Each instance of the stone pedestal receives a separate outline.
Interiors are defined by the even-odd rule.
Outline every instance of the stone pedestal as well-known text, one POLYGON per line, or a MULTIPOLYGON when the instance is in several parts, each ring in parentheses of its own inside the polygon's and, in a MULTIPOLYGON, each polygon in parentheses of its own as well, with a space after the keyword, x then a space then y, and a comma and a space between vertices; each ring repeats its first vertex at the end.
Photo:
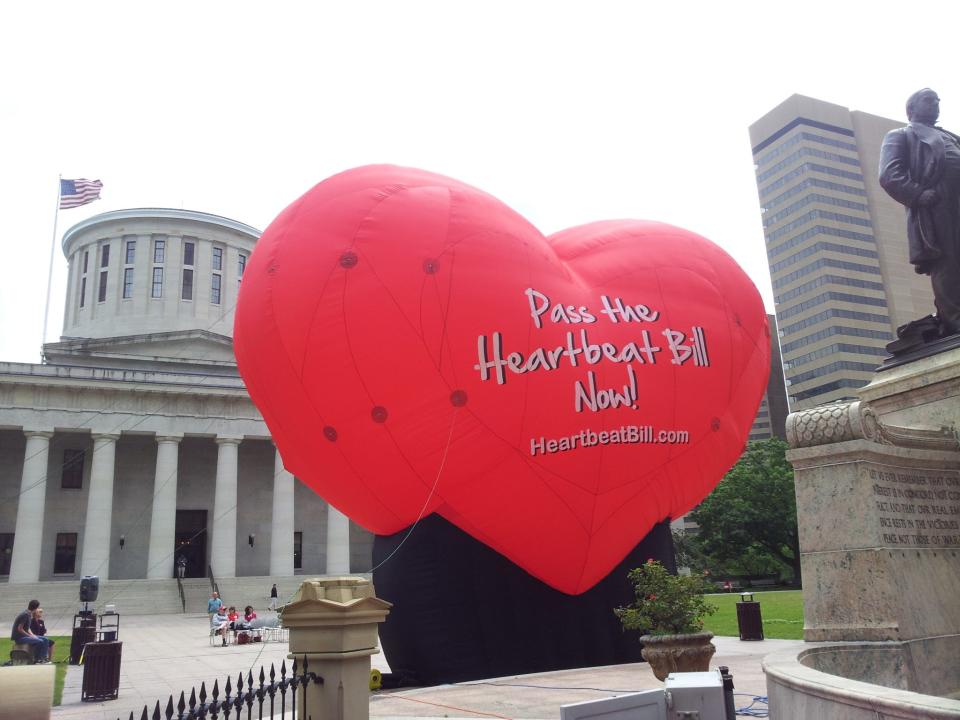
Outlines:
POLYGON ((960 633, 960 466, 960 453, 892 447, 861 439, 790 451, 789 457, 795 468, 802 570, 805 593, 804 639, 811 641, 898 641, 960 633))
POLYGON ((378 627, 388 614, 391 604, 375 597, 373 585, 367 579, 356 577, 333 577, 305 581, 289 604, 285 606, 282 616, 283 625, 289 629, 290 656, 300 662, 306 657, 308 669, 323 678, 322 684, 309 683, 305 689, 304 704, 298 703, 300 720, 310 715, 331 720, 367 720, 369 716, 370 657, 378 652, 378 627))
MULTIPOLYGON (((954 697, 960 689, 960 565, 960 350, 953 350, 877 373, 874 380, 859 392, 860 401, 826 405, 792 414, 787 420, 788 458, 794 465, 804 594, 804 640, 843 644, 819 645, 796 659, 804 670, 924 695, 954 697)), ((774 680, 768 670, 768 685, 797 686, 786 694, 801 695, 806 692, 787 675, 774 680)), ((854 717, 843 712, 825 717, 854 717)))

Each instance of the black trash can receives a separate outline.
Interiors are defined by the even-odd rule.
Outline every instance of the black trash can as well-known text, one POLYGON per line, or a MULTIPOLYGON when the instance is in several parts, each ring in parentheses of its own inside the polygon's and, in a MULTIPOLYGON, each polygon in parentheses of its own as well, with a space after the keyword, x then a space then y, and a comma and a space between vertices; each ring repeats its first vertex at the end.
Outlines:
POLYGON ((740 594, 743 601, 736 603, 738 625, 740 640, 745 641, 764 640, 760 606, 759 602, 753 601, 753 593, 744 592, 740 594))
POLYGON ((81 697, 81 701, 97 701, 117 699, 118 695, 122 649, 122 642, 96 642, 87 644, 84 653, 84 670, 81 697))
POLYGON ((78 664, 85 645, 96 641, 97 627, 97 623, 96 616, 92 613, 81 613, 74 616, 74 625, 72 633, 69 660, 69 664, 78 664))

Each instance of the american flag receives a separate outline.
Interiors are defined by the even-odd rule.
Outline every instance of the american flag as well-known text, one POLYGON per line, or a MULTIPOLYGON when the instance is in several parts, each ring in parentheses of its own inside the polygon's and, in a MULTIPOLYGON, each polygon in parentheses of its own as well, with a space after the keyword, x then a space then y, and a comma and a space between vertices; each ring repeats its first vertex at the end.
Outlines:
POLYGON ((73 180, 60 179, 60 209, 65 209, 82 206, 99 198, 102 182, 98 180, 77 179, 73 180))

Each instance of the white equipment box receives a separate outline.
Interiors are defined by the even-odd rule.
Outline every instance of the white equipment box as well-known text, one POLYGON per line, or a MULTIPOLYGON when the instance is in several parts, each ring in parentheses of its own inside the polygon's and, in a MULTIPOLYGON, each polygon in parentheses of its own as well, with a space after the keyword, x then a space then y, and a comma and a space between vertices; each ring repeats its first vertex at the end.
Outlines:
POLYGON ((729 720, 726 715, 722 675, 718 670, 708 672, 678 673, 668 675, 664 688, 597 700, 561 706, 561 720, 687 720, 729 720))
POLYGON ((665 693, 661 689, 623 695, 616 697, 565 705, 561 705, 561 720, 591 720, 595 719, 610 720, 665 720, 665 693))
POLYGON ((665 690, 668 720, 727 720, 725 706, 723 680, 718 670, 706 672, 671 673, 665 681, 665 690))

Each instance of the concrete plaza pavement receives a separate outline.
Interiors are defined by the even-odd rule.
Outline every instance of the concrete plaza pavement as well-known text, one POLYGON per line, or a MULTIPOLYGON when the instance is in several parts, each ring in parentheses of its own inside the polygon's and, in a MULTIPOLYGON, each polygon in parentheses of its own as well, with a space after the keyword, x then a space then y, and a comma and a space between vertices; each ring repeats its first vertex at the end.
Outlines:
MULTIPOLYGON (((177 698, 204 680, 209 691, 215 678, 222 687, 227 675, 233 679, 252 670, 257 676, 262 665, 268 670, 272 662, 278 671, 282 660, 290 664, 286 642, 256 643, 223 647, 210 645, 207 614, 121 616, 120 639, 123 643, 119 698, 112 701, 85 703, 80 700, 83 666, 69 666, 62 704, 52 710, 53 720, 127 720, 132 712, 138 720, 145 704, 152 708, 159 699, 162 709, 171 693, 177 698)), ((420 688, 409 688, 371 693, 370 717, 495 718, 557 720, 561 705, 661 687, 646 663, 638 663, 550 672, 420 688)), ((770 652, 804 645, 801 641, 770 640, 744 643, 735 638, 722 637, 713 639, 717 650, 710 667, 728 666, 734 678, 737 708, 750 704, 751 696, 766 696, 766 682, 760 666, 761 659, 770 652)), ((390 671, 382 652, 372 657, 372 666, 384 672, 390 671)), ((51 634, 69 634, 69 627, 58 626, 51 627, 51 634)))
MULTIPOLYGON (((492 717, 513 720, 524 719, 559 720, 561 705, 593 700, 663 687, 646 663, 628 664, 575 669, 374 694, 371 698, 370 717, 379 719, 395 717, 468 718, 492 717)), ((717 650, 710 667, 729 666, 735 685, 735 706, 740 708, 750 705, 754 696, 766 696, 766 682, 761 667, 761 661, 764 656, 779 649, 802 648, 802 641, 770 640, 755 642, 741 642, 738 638, 720 637, 713 640, 717 650)), ((767 708, 764 703, 757 708, 767 708)))

